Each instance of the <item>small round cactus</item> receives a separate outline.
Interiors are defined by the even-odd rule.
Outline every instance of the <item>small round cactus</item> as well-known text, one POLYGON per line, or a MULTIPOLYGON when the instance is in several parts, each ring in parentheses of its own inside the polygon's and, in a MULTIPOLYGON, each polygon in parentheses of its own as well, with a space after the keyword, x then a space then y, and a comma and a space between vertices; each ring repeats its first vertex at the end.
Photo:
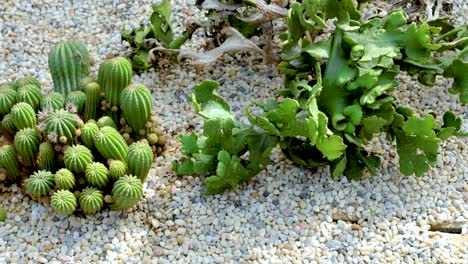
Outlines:
POLYGON ((22 157, 23 164, 26 166, 30 166, 34 164, 35 158, 38 152, 38 148, 40 143, 39 135, 37 131, 31 128, 25 128, 17 132, 14 138, 14 145, 16 149, 18 154, 22 157))
POLYGON ((129 173, 139 178, 143 183, 151 167, 153 159, 153 154, 152 149, 145 141, 139 141, 134 143, 129 147, 127 155, 127 159, 128 169, 129 173))
POLYGON ((89 164, 86 168, 85 172, 86 180, 93 186, 100 188, 105 187, 109 181, 108 173, 109 175, 109 173, 107 168, 102 163, 96 162, 94 162, 89 164))
POLYGON ((2 167, 6 169, 7 173, 7 179, 10 181, 14 181, 19 178, 20 175, 18 163, 16 158, 16 152, 13 147, 12 145, 3 145, 0 149, 0 167, 2 167))
POLYGON ((120 135, 118 131, 111 127, 107 126, 101 128, 94 138, 94 144, 97 149, 102 156, 106 159, 112 159, 117 160, 126 161, 126 156, 128 149, 127 145, 124 138, 120 135))
POLYGON ((11 109, 16 102, 17 93, 15 90, 7 88, 1 88, 0 91, 0 114, 6 114, 10 113, 11 109))
POLYGON ((40 104, 41 109, 44 110, 48 108, 54 110, 59 109, 63 107, 65 103, 65 99, 63 95, 59 93, 55 92, 53 92, 43 96, 41 101, 40 104))
POLYGON ((129 208, 135 205, 141 198, 143 194, 143 186, 140 180, 136 177, 132 175, 126 175, 121 177, 114 183, 112 191, 112 203, 109 207, 113 210, 124 210, 129 208))
POLYGON ((48 171, 40 170, 41 171, 34 172, 26 181, 26 191, 30 196, 35 197, 39 197, 47 195, 54 187, 55 186, 54 177, 52 173, 48 171))
POLYGON ((37 157, 37 161, 38 165, 41 170, 54 171, 55 165, 55 154, 54 150, 52 146, 49 142, 44 142, 39 145, 39 152, 37 157))
POLYGON ((23 102, 27 103, 32 106, 34 110, 38 109, 39 105, 42 98, 42 94, 40 88, 35 85, 30 84, 20 87, 17 91, 17 101, 19 102, 23 102))
POLYGON ((35 112, 32 106, 26 103, 22 102, 21 102, 14 105, 11 110, 11 119, 15 126, 18 130, 25 128, 34 128, 36 124, 37 121, 35 112))
POLYGON ((117 129, 117 127, 115 123, 111 117, 107 116, 102 116, 104 117, 99 118, 97 122, 98 127, 101 128, 107 126, 113 127, 113 128, 117 129))
POLYGON ((97 119, 97 115, 100 101, 100 87, 98 83, 94 82, 89 82, 91 83, 86 84, 84 88, 84 92, 86 96, 86 102, 84 111, 83 120, 86 122, 91 119, 97 119))
POLYGON ((151 114, 152 100, 150 91, 143 85, 131 85, 124 89, 121 95, 121 108, 124 115, 129 125, 134 131, 138 131, 141 129, 146 129, 145 124, 150 120, 151 114))
POLYGON ((82 209, 83 213, 87 215, 96 213, 102 209, 104 203, 104 199, 103 195, 101 191, 93 187, 87 187, 81 191, 80 198, 79 197, 80 208, 82 209))
POLYGON ((73 172, 78 173, 84 173, 88 165, 92 163, 94 159, 92 154, 90 150, 86 147, 82 145, 74 145, 66 149, 64 156, 64 161, 66 168, 73 172))
POLYGON ((76 118, 76 116, 68 112, 63 109, 59 109, 54 111, 46 118, 44 122, 45 126, 45 133, 47 134, 48 138, 52 143, 56 143, 60 140, 63 144, 73 144, 74 140, 76 136, 76 132, 78 125, 76 118), (61 140, 60 138, 65 138, 65 140, 61 140))
POLYGON ((11 135, 14 135, 17 130, 12 119, 11 114, 6 114, 3 118, 1 122, 1 127, 7 132, 11 135))
POLYGON ((75 184, 75 178, 73 174, 70 170, 63 168, 55 172, 54 177, 56 186, 55 186, 57 190, 71 190, 74 188, 75 184))
POLYGON ((127 174, 127 165, 123 162, 119 160, 113 160, 110 162, 109 169, 109 175, 112 181, 115 181, 126 174, 127 174))
POLYGON ((34 85, 38 87, 38 88, 42 88, 41 87, 40 81, 35 78, 31 76, 26 76, 19 79, 15 82, 16 88, 16 90, 22 87, 22 86, 29 85, 34 85))
POLYGON ((74 91, 69 94, 68 95, 66 99, 66 103, 74 105, 76 108, 76 113, 82 113, 83 110, 86 103, 86 94, 81 91, 74 91))
POLYGON ((90 122, 88 121, 81 129, 81 136, 80 134, 81 139, 86 147, 90 148, 90 149, 94 147, 94 144, 93 139, 95 136, 98 131, 99 133, 99 128, 97 124, 94 122, 90 122))
POLYGON ((71 214, 76 210, 77 204, 77 200, 73 193, 68 190, 60 190, 56 192, 51 196, 51 206, 54 210, 56 212, 59 214, 66 216, 71 214))

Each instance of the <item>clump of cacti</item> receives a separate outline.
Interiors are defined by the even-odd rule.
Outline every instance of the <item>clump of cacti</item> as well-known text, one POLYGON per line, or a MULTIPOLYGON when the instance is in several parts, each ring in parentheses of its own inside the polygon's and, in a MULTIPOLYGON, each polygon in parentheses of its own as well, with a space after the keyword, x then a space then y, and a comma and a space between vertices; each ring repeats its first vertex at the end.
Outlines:
POLYGON ((89 75, 90 58, 83 44, 75 41, 61 44, 53 49, 49 55, 49 64, 54 84, 53 91, 42 91, 40 82, 35 78, 28 76, 12 82, 0 84, 0 104, 1 130, 12 143, 0 146, 0 181, 6 179, 8 183, 21 183, 28 195, 40 201, 50 201, 50 205, 58 214, 69 215, 76 211, 86 214, 93 214, 105 208, 116 210, 123 210, 133 207, 143 196, 143 183, 146 178, 155 156, 161 153, 166 139, 157 124, 152 104, 151 93, 144 85, 131 85, 131 66, 126 58, 116 58, 105 61, 100 65, 97 77, 89 75))

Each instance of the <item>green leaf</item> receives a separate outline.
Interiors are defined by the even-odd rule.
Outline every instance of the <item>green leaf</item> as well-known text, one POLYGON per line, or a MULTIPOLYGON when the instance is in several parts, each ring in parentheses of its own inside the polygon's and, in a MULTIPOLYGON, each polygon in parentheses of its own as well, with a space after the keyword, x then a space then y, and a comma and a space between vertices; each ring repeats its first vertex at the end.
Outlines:
POLYGON ((333 160, 339 158, 343 153, 346 148, 346 146, 343 141, 341 137, 336 135, 332 135, 332 136, 323 139, 315 145, 317 146, 317 147, 323 154, 328 160, 333 160))
POLYGON ((449 111, 448 111, 444 113, 443 118, 443 122, 444 122, 443 126, 444 128, 453 127, 457 131, 461 129, 462 122, 461 118, 458 118, 453 112, 449 111))
POLYGON ((197 143, 198 137, 196 133, 194 132, 192 132, 189 136, 181 135, 178 136, 178 140, 183 144, 181 151, 184 155, 189 155, 194 153, 198 153, 200 150, 197 143))
POLYGON ((215 118, 228 119, 234 119, 234 117, 230 110, 230 107, 228 103, 214 91, 220 85, 216 82, 211 80, 207 80, 202 83, 195 86, 195 93, 191 95, 190 99, 194 106, 196 113, 203 117, 207 119, 215 118))
POLYGON ((171 5, 169 0, 163 0, 161 4, 152 6, 153 12, 150 18, 151 23, 150 28, 154 35, 156 39, 163 43, 167 47, 173 39, 172 26, 170 22, 171 10, 171 5))

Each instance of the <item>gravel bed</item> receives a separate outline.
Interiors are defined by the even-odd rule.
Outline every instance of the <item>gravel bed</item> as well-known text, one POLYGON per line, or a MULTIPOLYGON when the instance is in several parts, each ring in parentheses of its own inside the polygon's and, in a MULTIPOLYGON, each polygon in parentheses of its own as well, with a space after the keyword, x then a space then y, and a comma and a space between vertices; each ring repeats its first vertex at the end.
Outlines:
MULTIPOLYGON (((468 256, 468 139, 451 139, 442 144, 437 165, 420 178, 402 176, 399 171, 395 146, 377 138, 370 146, 383 157, 383 165, 377 176, 357 182, 330 179, 327 167, 314 171, 296 167, 275 148, 272 157, 273 161, 264 171, 237 190, 210 196, 203 196, 204 187, 200 177, 178 177, 173 172, 171 162, 181 157, 176 135, 191 130, 200 131, 202 119, 194 114, 191 105, 186 99, 194 85, 209 77, 222 83, 219 93, 226 97, 240 118, 246 105, 251 105, 250 98, 269 98, 282 84, 282 77, 274 66, 266 64, 255 54, 226 55, 213 65, 193 66, 181 63, 151 70, 134 77, 134 82, 146 84, 152 91, 162 127, 171 136, 165 154, 157 158, 145 184, 144 197, 138 207, 122 212, 108 210, 86 218, 73 216, 63 218, 54 214, 51 208, 30 200, 16 185, 7 188, 0 184, 0 206, 8 212, 7 220, 0 224, 0 263, 283 263, 466 263, 468 256), (449 234, 430 230, 436 224, 455 226, 463 234, 449 234)), ((47 65, 47 54, 54 44, 69 39, 79 39, 85 42, 97 65, 106 58, 125 54, 126 48, 120 41, 120 29, 124 27, 135 28, 151 14, 151 1, 84 0, 74 1, 40 0, 28 1, 2 0, 0 6, 0 83, 28 75, 36 76, 47 89, 51 89, 51 79, 47 65)), ((401 76, 403 83, 397 97, 400 102, 422 110, 439 114, 449 109, 462 117, 467 131, 468 112, 447 89, 448 83, 441 78, 435 88, 425 89, 408 76, 401 76)), ((194 0, 173 0, 174 20, 182 22, 186 17, 200 17, 204 15, 194 6, 194 0)), ((453 0, 451 14, 459 18, 468 12, 467 3, 453 0)), ((203 45, 203 38, 196 37, 189 48, 196 49, 203 45)))

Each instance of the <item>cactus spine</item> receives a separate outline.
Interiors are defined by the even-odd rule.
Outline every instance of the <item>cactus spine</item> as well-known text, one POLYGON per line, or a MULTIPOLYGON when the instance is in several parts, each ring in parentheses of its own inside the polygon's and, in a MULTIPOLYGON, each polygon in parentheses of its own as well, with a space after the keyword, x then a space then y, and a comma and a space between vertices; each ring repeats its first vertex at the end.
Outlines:
POLYGON ((55 184, 53 175, 51 172, 43 170, 39 170, 41 171, 34 172, 26 181, 26 192, 33 197, 38 197, 46 195, 53 189, 55 184))
POLYGON ((102 156, 106 159, 112 159, 117 160, 126 161, 126 156, 128 149, 127 145, 124 138, 120 135, 118 131, 111 127, 107 126, 102 128, 101 128, 99 132, 95 134, 94 140, 94 144, 97 149, 102 156))
POLYGON ((135 205, 141 198, 143 194, 143 186, 141 182, 137 177, 130 175, 125 175, 117 180, 113 185, 112 194, 112 203, 109 207, 113 210, 124 210, 129 208, 135 205))
POLYGON ((72 91, 72 92, 68 94, 66 102, 75 106, 76 108, 76 113, 81 114, 85 106, 86 102, 86 94, 81 91, 72 91))
POLYGON ((88 165, 85 172, 86 180, 93 186, 100 188, 105 187, 109 181, 108 175, 109 173, 107 168, 101 163, 97 162, 93 162, 88 165))
POLYGON ((86 96, 86 101, 83 120, 86 122, 91 119, 97 119, 97 115, 100 102, 100 87, 98 83, 94 82, 89 82, 91 83, 86 84, 84 88, 84 92, 86 96))
POLYGON ((12 107, 16 102, 17 93, 15 90, 7 88, 1 88, 0 91, 0 114, 6 114, 10 113, 12 107))
POLYGON ((63 107, 65 103, 65 99, 63 95, 59 93, 55 92, 53 92, 43 96, 41 101, 40 104, 41 109, 44 110, 47 108, 54 110, 59 109, 63 107))
POLYGON ((139 178, 143 183, 151 167, 153 158, 153 154, 152 149, 147 143, 143 141, 139 141, 134 143, 129 147, 127 155, 127 159, 128 169, 129 173, 139 178))
POLYGON ((0 149, 0 167, 2 167, 6 169, 7 173, 7 179, 10 181, 14 181, 19 178, 20 175, 18 163, 16 158, 16 152, 13 147, 14 146, 8 145, 3 145, 0 149))
POLYGON ((35 112, 31 105, 28 104, 23 102, 21 102, 14 105, 11 110, 11 119, 13 123, 18 130, 25 128, 31 128, 35 127, 37 121, 36 117, 35 112))
POLYGON ((52 146, 49 142, 44 142, 39 145, 39 151, 38 155, 37 160, 38 165, 41 170, 53 171, 55 167, 55 154, 54 150, 52 146))
POLYGON ((18 153, 22 158, 23 163, 25 166, 29 166, 33 165, 36 156, 38 152, 38 147, 40 143, 39 135, 37 131, 31 128, 25 128, 17 132, 14 138, 14 145, 18 153))
POLYGON ((19 102, 23 102, 27 103, 32 106, 34 110, 38 109, 42 98, 42 94, 40 88, 34 85, 31 84, 20 87, 17 91, 17 101, 19 102))
POLYGON ((60 140, 61 144, 62 143, 72 144, 74 140, 76 135, 76 131, 78 124, 76 120, 76 116, 68 112, 63 109, 58 109, 53 112, 46 118, 44 122, 45 126, 45 133, 47 134, 48 138, 52 143, 56 143, 60 140))
POLYGON ((73 174, 70 170, 63 168, 56 172, 54 176, 57 191, 58 190, 71 190, 74 188, 75 184, 75 178, 73 174))
POLYGON ((152 102, 151 94, 149 90, 143 85, 131 85, 124 89, 121 95, 121 108, 124 115, 129 125, 134 131, 138 131, 146 128, 145 126, 148 121, 150 121, 152 102))
POLYGON ((76 145, 69 147, 65 152, 64 157, 64 161, 65 165, 69 170, 74 172, 79 173, 85 172, 87 166, 93 162, 93 156, 91 152, 87 147, 80 145, 76 145))
POLYGON ((81 210, 82 209, 84 214, 93 214, 99 211, 100 211, 104 204, 102 192, 97 189, 93 187, 87 187, 81 191, 81 194, 79 200, 81 210))
POLYGON ((83 43, 78 41, 67 41, 56 46, 51 50, 48 56, 48 62, 54 85, 54 91, 60 93, 66 97, 73 91, 81 89, 81 79, 88 75, 91 62, 88 51, 83 43))
POLYGON ((77 204, 77 200, 73 193, 68 190, 60 190, 56 192, 51 196, 51 206, 54 210, 56 212, 59 214, 66 216, 71 214, 76 210, 77 204))

